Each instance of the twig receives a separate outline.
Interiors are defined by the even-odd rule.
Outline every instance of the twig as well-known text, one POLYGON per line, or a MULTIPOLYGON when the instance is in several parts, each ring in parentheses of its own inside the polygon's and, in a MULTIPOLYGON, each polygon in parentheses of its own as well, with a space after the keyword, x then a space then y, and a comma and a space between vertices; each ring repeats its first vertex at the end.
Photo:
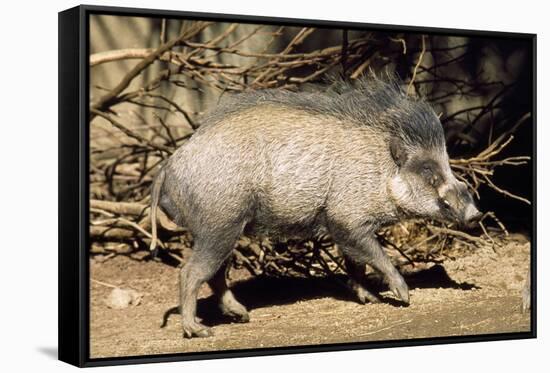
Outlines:
POLYGON ((178 37, 162 45, 144 58, 125 75, 115 88, 103 96, 95 103, 91 105, 91 112, 97 115, 97 111, 103 111, 113 103, 118 95, 124 91, 129 85, 139 74, 156 60, 160 56, 184 40, 198 33, 208 26, 212 24, 212 22, 198 22, 195 27, 188 31, 183 33, 178 37))
POLYGON ((402 47, 403 55, 406 55, 407 51, 407 47, 406 42, 404 38, 396 38, 390 37, 389 39, 394 42, 401 43, 402 47))
POLYGON ((411 95, 411 89, 413 85, 416 78, 418 68, 422 62, 426 49, 425 39, 425 35, 422 35, 422 48, 416 64, 413 70, 413 73, 410 81, 407 88, 407 95, 411 95))
POLYGON ((161 44, 164 44, 166 41, 166 37, 167 19, 165 18, 164 17, 161 21, 160 41, 161 44))
POLYGON ((411 320, 408 320, 400 322, 372 331, 360 334, 358 337, 362 337, 364 336, 376 334, 381 332, 384 331, 395 328, 396 327, 411 323, 413 320, 414 319, 409 319, 411 320))
POLYGON ((486 245, 486 241, 479 237, 476 237, 461 231, 448 228, 441 227, 437 227, 432 225, 428 225, 428 229, 433 232, 436 233, 441 233, 447 235, 456 236, 461 237, 471 242, 477 243, 482 245, 486 245))
POLYGON ((90 278, 90 281, 98 284, 104 286, 111 288, 118 288, 120 287, 101 281, 97 280, 93 278, 90 278))
POLYGON ((147 139, 133 131, 130 130, 123 125, 115 119, 114 119, 112 115, 103 112, 93 108, 89 110, 95 114, 105 119, 111 123, 115 127, 124 133, 128 136, 136 140, 144 145, 151 147, 151 148, 166 152, 166 153, 171 154, 173 150, 163 145, 153 143, 147 139))
POLYGON ((495 185, 487 175, 482 175, 485 180, 489 185, 491 187, 495 190, 505 195, 514 199, 516 199, 525 203, 529 205, 531 205, 531 201, 523 197, 514 194, 495 185))

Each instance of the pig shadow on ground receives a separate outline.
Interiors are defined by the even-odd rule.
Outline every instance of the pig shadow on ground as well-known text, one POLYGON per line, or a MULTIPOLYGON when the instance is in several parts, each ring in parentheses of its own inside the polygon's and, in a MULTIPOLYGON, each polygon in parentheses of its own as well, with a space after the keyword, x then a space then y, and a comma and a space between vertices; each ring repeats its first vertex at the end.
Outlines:
MULTIPOLYGON (((353 302, 357 302, 352 292, 346 287, 347 275, 336 275, 322 278, 279 277, 259 276, 237 282, 231 288, 237 299, 249 310, 265 307, 289 304, 301 301, 327 297, 353 302)), ((426 269, 403 275, 410 289, 429 288, 440 288, 468 290, 480 288, 473 284, 467 283, 459 283, 450 278, 444 267, 438 264, 426 269)), ((212 326, 232 322, 229 318, 221 314, 214 296, 197 300, 197 316, 203 319, 203 325, 212 326)), ((403 302, 391 297, 385 297, 378 293, 388 290, 388 286, 383 283, 378 275, 371 275, 366 277, 365 287, 377 294, 382 302, 396 306, 406 306, 403 302)), ((178 307, 173 307, 164 312, 162 327, 166 326, 170 316, 178 314, 178 307)))

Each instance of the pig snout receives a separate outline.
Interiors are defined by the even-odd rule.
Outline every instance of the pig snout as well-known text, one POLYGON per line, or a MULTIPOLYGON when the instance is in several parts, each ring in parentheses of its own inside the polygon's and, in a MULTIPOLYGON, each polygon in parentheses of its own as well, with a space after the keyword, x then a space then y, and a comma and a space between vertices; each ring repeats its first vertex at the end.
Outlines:
POLYGON ((476 225, 479 221, 483 215, 476 207, 473 203, 473 202, 468 205, 467 205, 465 210, 462 224, 467 227, 472 227, 476 225))
POLYGON ((464 183, 460 182, 455 182, 444 188, 443 187, 444 193, 442 193, 440 201, 441 211, 445 220, 456 222, 461 226, 469 228, 475 226, 484 215, 478 210, 471 194, 464 183))

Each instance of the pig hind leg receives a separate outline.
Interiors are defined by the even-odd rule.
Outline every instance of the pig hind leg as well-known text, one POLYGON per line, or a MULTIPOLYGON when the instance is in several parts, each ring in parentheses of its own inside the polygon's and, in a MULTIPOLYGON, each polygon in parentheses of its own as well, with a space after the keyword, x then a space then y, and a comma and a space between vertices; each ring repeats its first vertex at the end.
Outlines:
POLYGON ((227 282, 227 274, 230 267, 231 259, 227 259, 218 270, 209 282, 208 282, 218 300, 220 308, 223 314, 230 317, 236 321, 241 322, 249 322, 249 317, 248 312, 244 306, 236 300, 232 292, 229 288, 227 282))
POLYGON ((187 338, 198 337, 207 337, 213 334, 211 330, 197 321, 196 314, 197 297, 200 286, 213 278, 231 253, 237 234, 233 235, 218 235, 214 240, 212 236, 206 238, 196 237, 192 255, 182 269, 180 273, 180 311, 182 318, 183 336, 187 338))

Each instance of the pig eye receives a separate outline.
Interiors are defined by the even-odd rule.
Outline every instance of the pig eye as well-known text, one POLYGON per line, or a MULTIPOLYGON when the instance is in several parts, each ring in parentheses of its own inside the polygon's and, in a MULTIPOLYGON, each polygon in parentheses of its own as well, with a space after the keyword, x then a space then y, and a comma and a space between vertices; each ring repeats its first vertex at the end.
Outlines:
POLYGON ((441 178, 439 174, 434 170, 433 166, 427 163, 421 166, 421 173, 424 178, 431 186, 436 187, 440 184, 441 180, 441 178))
POLYGON ((429 165, 423 165, 422 167, 422 171, 421 171, 423 176, 432 186, 436 186, 438 182, 438 178, 437 176, 429 165))
POLYGON ((426 177, 430 177, 432 173, 432 170, 430 166, 428 165, 423 165, 422 168, 422 172, 426 177))
POLYGON ((442 202, 444 207, 448 209, 450 209, 450 206, 451 208, 449 201, 445 199, 442 202))

